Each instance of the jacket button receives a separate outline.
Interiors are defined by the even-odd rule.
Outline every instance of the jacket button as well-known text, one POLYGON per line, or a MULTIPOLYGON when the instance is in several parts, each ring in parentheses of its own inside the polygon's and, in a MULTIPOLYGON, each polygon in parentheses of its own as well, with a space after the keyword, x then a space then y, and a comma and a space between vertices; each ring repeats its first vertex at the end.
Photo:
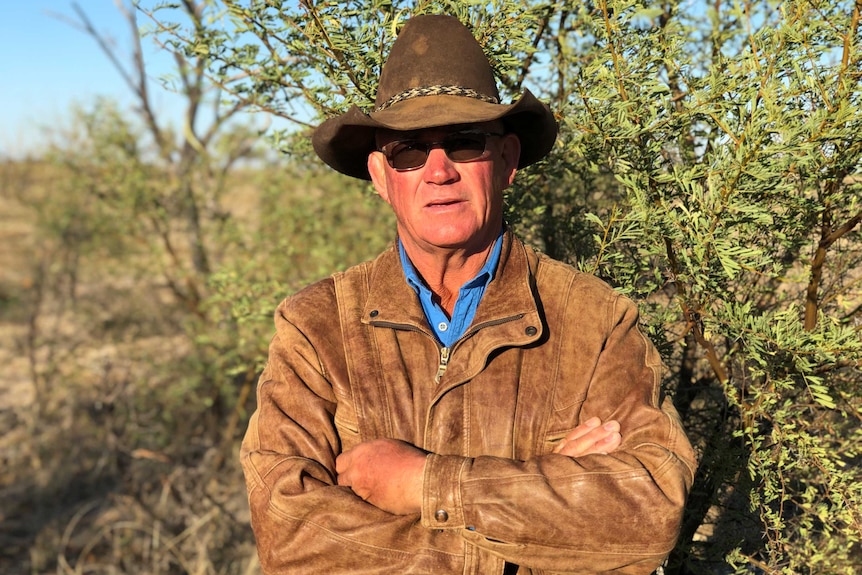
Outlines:
POLYGON ((528 326, 525 330, 525 334, 529 336, 534 336, 537 332, 537 328, 533 326, 528 326))
POLYGON ((445 510, 441 509, 435 512, 434 516, 436 521, 440 523, 444 523, 447 522, 449 517, 447 512, 445 510))
POLYGON ((372 310, 369 315, 373 318, 378 316, 379 315, 379 311, 377 310, 372 310))

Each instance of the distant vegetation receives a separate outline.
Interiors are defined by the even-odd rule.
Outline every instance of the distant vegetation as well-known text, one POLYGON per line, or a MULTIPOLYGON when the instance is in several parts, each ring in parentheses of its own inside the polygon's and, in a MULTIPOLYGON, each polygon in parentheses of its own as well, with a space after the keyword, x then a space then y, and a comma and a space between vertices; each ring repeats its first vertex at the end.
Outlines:
MULTIPOLYGON (((364 184, 335 175, 310 155, 306 135, 319 119, 354 104, 372 103, 383 47, 409 12, 449 12, 470 23, 495 63, 506 100, 527 85, 560 115, 560 142, 547 161, 520 175, 508 198, 508 220, 528 242, 609 282, 639 302, 644 328, 662 352, 667 368, 665 382, 702 457, 680 539, 665 574, 854 574, 862 571, 862 235, 862 55, 858 1, 698 3, 617 1, 548 4, 505 0, 492 3, 370 1, 358 4, 196 2, 127 14, 133 31, 144 22, 147 34, 178 58, 174 85, 187 100, 185 127, 167 126, 151 107, 144 61, 112 54, 139 105, 133 113, 102 101, 73 110, 55 146, 36 160, 0 165, 0 358, 5 362, 0 381, 0 573, 254 573, 257 569, 236 450, 249 415, 277 301, 307 283, 378 253, 393 237, 393 219, 364 184), (293 128, 265 142, 241 112, 261 108, 292 123, 293 128)), ((109 52, 111 48, 78 10, 80 27, 109 52)))
MULTIPOLYGON (((278 301, 302 285, 379 252, 394 236, 385 206, 361 186, 313 169, 294 169, 288 163, 238 170, 226 179, 218 204, 209 205, 203 219, 209 271, 194 272, 187 224, 181 216, 164 214, 167 200, 148 198, 146 194, 162 190, 167 174, 152 165, 138 178, 119 165, 131 161, 114 142, 100 142, 100 158, 88 148, 60 151, 48 160, 0 165, 2 248, 0 255, 0 343, 4 368, 0 380, 0 443, 4 459, 0 471, 0 572, 8 575, 42 573, 247 573, 257 564, 246 509, 244 485, 236 463, 237 443, 253 406, 253 389, 272 331, 272 314, 278 301)), ((106 104, 95 115, 111 115, 106 104)))

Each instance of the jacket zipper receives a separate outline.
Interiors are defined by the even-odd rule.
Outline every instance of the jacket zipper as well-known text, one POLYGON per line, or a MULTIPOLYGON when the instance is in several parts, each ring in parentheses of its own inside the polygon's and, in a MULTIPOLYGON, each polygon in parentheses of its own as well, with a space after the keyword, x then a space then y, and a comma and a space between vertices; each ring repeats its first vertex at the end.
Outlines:
MULTIPOLYGON (((440 350, 440 360, 434 380, 436 384, 439 384, 448 367, 451 354, 451 347, 442 347, 440 350)), ((486 322, 476 326, 461 336, 458 341, 465 339, 481 329, 487 327, 501 324, 522 318, 523 314, 516 315, 486 322)), ((457 345, 457 341, 456 343, 452 345, 457 345)))
POLYGON ((434 379, 435 383, 439 384, 442 377, 447 369, 451 351, 449 347, 442 347, 440 350, 440 362, 434 379))
MULTIPOLYGON (((440 359, 437 371, 434 378, 435 383, 439 384, 448 367, 451 354, 451 347, 442 347, 440 350, 440 359)), ((522 318, 523 314, 516 315, 485 322, 475 327, 462 335, 459 341, 469 336, 483 328, 504 323, 522 318)), ((413 331, 418 331, 430 335, 429 333, 415 326, 408 324, 402 324, 391 322, 378 321, 371 324, 383 327, 398 328, 413 331)))
MULTIPOLYGON (((440 350, 440 359, 437 371, 434 378, 435 383, 439 384, 447 368, 450 359, 451 351, 451 347, 442 347, 440 350)), ((408 324, 402 324, 391 322, 377 321, 372 323, 372 325, 420 332, 428 335, 433 338, 430 333, 415 326, 408 324)))

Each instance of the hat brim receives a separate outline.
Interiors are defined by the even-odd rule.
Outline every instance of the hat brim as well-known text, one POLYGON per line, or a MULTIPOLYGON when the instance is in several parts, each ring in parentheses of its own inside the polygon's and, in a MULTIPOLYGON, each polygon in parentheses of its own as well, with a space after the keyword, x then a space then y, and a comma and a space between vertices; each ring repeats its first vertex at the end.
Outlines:
POLYGON ((343 114, 323 122, 315 131, 312 137, 313 147, 320 158, 335 170, 353 177, 370 180, 367 165, 368 155, 376 149, 375 132, 379 129, 406 131, 453 125, 480 123, 502 119, 508 132, 516 134, 521 142, 520 168, 533 164, 545 156, 552 149, 557 133, 557 124, 549 107, 537 99, 526 89, 517 101, 508 105, 494 104, 461 96, 443 95, 417 97, 400 102, 382 111, 365 114, 355 105, 343 114))

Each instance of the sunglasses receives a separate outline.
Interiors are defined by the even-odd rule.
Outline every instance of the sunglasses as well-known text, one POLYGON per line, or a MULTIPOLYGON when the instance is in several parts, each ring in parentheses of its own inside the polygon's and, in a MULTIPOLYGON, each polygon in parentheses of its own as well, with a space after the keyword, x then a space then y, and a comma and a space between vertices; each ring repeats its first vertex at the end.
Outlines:
POLYGON ((420 168, 425 165, 431 150, 438 147, 442 148, 449 159, 455 162, 469 162, 487 158, 490 154, 490 150, 486 149, 487 139, 492 136, 502 136, 502 134, 474 131, 463 131, 449 134, 441 140, 433 142, 428 142, 415 139, 408 139, 391 141, 378 149, 384 154, 390 166, 397 171, 406 171, 420 168))

